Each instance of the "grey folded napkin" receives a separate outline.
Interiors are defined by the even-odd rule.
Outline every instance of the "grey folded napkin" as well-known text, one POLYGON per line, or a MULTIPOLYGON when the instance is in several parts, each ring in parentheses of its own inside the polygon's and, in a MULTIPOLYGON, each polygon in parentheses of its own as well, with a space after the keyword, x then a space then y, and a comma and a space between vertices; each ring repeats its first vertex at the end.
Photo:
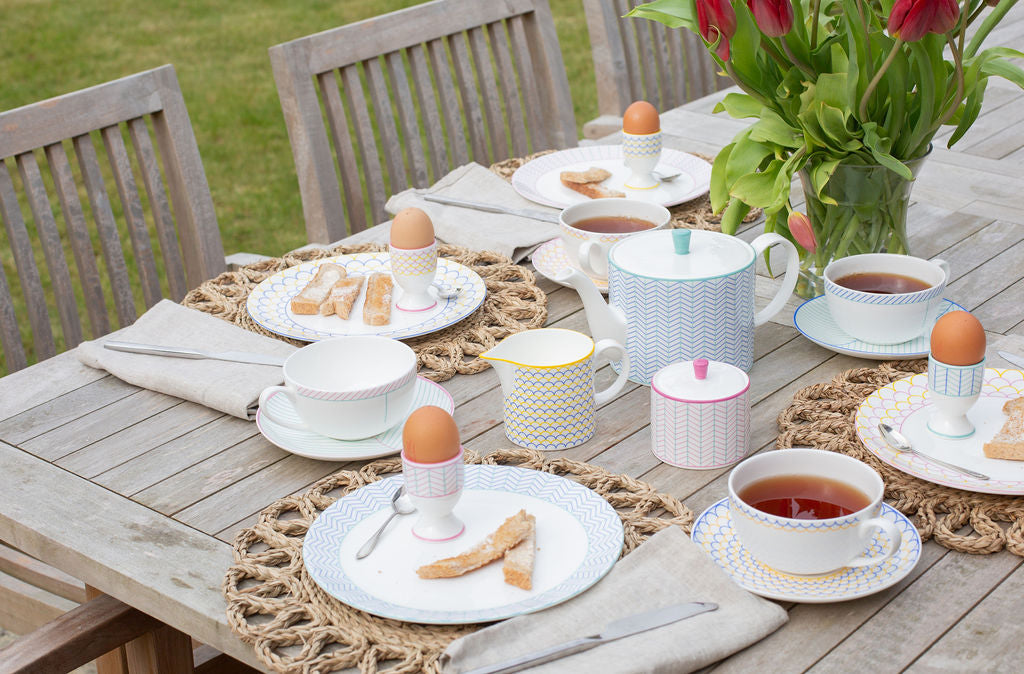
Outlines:
POLYGON ((614 566, 605 578, 580 596, 541 612, 519 616, 472 633, 451 643, 442 656, 443 672, 456 673, 504 661, 574 639, 599 633, 612 620, 681 602, 702 601, 718 603, 719 609, 629 637, 528 670, 537 673, 563 671, 625 673, 688 672, 709 665, 767 636, 787 621, 787 613, 780 606, 743 590, 677 527, 670 527, 658 533, 614 566))
POLYGON ((231 351, 245 351, 286 357, 297 349, 292 345, 251 332, 208 314, 182 306, 169 300, 162 300, 147 311, 132 325, 98 339, 81 343, 75 350, 79 360, 86 365, 103 370, 131 384, 191 401, 243 419, 254 419, 259 396, 263 389, 283 382, 282 368, 278 367, 206 359, 196 360, 112 351, 102 346, 108 339, 155 345, 196 349, 208 352, 231 351))
MULTIPOLYGON (((429 215, 434 225, 436 237, 444 242, 478 251, 496 251, 520 262, 538 245, 558 236, 558 225, 551 223, 517 216, 480 211, 426 201, 420 195, 427 193, 436 193, 451 197, 509 207, 547 211, 556 214, 560 211, 530 201, 520 196, 508 182, 479 164, 469 163, 455 169, 428 189, 409 189, 391 197, 384 208, 393 215, 408 207, 418 207, 429 215)), ((363 238, 357 236, 345 241, 362 242, 363 238)), ((380 232, 375 232, 372 240, 379 240, 380 232)))

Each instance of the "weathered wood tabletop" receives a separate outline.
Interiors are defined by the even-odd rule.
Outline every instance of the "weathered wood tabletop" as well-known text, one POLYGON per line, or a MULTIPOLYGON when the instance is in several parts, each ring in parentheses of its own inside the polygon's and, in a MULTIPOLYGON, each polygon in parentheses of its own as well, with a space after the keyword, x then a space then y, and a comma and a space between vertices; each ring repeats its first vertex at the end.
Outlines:
MULTIPOLYGON (((258 511, 279 497, 298 492, 325 475, 358 465, 310 460, 284 452, 263 439, 254 425, 169 396, 137 388, 79 363, 74 353, 66 353, 0 380, 1 539, 253 666, 260 666, 250 648, 229 632, 220 588, 235 531, 254 522, 258 511)), ((775 634, 719 664, 721 671, 847 671, 1018 670, 1023 630, 1020 607, 1024 589, 1024 559, 1006 552, 976 556, 957 553, 929 541, 914 572, 890 589, 862 599, 836 604, 786 604, 791 620, 775 634)), ((994 349, 1024 352, 1024 128, 1019 113, 1024 96, 1012 86, 992 80, 982 116, 954 151, 935 149, 915 187, 909 221, 911 248, 919 256, 945 258, 953 269, 947 295, 977 315, 988 331, 990 364, 1005 368, 994 349)), ((649 389, 632 384, 599 410, 597 435, 585 445, 558 453, 643 479, 681 499, 696 513, 725 496, 727 470, 688 471, 661 464, 649 451, 649 389)), ((751 370, 752 452, 772 448, 777 434, 776 417, 799 388, 824 381, 846 369, 874 363, 823 349, 804 339, 791 324, 795 297, 783 312, 756 330, 756 362, 751 370)), ((458 376, 444 383, 457 402, 455 415, 465 447, 484 453, 510 446, 502 430, 502 395, 493 369, 474 376, 458 376)), ((713 155, 744 123, 710 113, 715 101, 704 99, 662 115, 666 146, 713 155)), ((542 280, 549 297, 549 325, 589 331, 576 291, 542 280)), ((762 275, 757 282, 761 305, 771 293, 774 283, 762 275)), ((599 387, 611 376, 607 366, 599 374, 599 387)), ((758 234, 755 226, 742 233, 747 240, 758 234)))

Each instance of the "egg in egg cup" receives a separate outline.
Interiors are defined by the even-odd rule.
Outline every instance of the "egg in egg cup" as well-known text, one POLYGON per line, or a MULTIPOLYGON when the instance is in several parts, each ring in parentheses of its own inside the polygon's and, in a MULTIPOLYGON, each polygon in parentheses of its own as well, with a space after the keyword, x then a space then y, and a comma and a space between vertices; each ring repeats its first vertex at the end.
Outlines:
POLYGON ((663 144, 659 115, 653 105, 644 101, 637 101, 629 106, 623 114, 623 139, 622 148, 624 165, 632 172, 625 182, 625 188, 640 190, 652 189, 658 186, 659 182, 652 174, 660 159, 663 144))
POLYGON ((414 411, 406 421, 403 431, 403 449, 401 455, 406 493, 419 514, 419 518, 412 528, 412 533, 421 540, 436 542, 454 539, 464 532, 465 524, 452 513, 463 492, 465 479, 464 451, 459 441, 457 426, 449 413, 437 407, 425 406, 414 411))
POLYGON ((420 209, 411 207, 401 210, 395 217, 391 226, 389 248, 392 276, 402 290, 396 302, 396 308, 402 311, 413 312, 429 310, 438 304, 436 299, 428 292, 435 279, 437 266, 437 246, 432 222, 427 214, 420 209))
POLYGON ((928 380, 929 402, 932 408, 927 424, 929 431, 944 438, 955 439, 967 438, 974 434, 976 428, 966 415, 979 399, 983 384, 985 365, 985 335, 981 324, 973 315, 963 311, 954 311, 945 315, 936 322, 931 334, 931 344, 928 362, 928 380))

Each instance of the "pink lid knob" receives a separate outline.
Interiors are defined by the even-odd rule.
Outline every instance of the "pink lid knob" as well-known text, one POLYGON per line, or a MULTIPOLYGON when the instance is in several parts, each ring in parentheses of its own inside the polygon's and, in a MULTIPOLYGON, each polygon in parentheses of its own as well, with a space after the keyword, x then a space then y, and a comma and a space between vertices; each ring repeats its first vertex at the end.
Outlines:
POLYGON ((706 379, 709 365, 709 361, 706 359, 698 359, 693 362, 694 372, 696 379, 701 380, 706 379))

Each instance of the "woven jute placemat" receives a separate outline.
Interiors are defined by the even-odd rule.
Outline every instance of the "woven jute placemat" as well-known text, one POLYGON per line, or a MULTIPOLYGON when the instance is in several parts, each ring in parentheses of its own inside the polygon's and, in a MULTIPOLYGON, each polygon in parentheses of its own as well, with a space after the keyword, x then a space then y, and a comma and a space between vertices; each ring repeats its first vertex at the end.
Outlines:
MULTIPOLYGON (((254 648, 259 659, 272 671, 292 673, 324 672, 356 666, 363 672, 439 672, 438 658, 450 642, 483 626, 479 625, 444 626, 415 624, 375 617, 341 603, 324 592, 307 574, 302 563, 302 539, 314 519, 339 497, 402 469, 398 457, 369 462, 360 471, 342 471, 321 480, 303 495, 283 498, 263 510, 256 525, 238 532, 233 547, 234 563, 228 570, 222 587, 227 603, 227 618, 233 631, 254 648)), ((693 512, 673 496, 658 492, 647 483, 575 460, 554 458, 532 449, 503 449, 484 457, 467 449, 465 462, 525 467, 571 478, 603 496, 619 513, 625 530, 624 556, 653 534, 669 526, 678 526, 689 533, 694 519, 693 512)))
POLYGON ((880 367, 850 369, 835 376, 832 381, 802 388, 778 417, 779 432, 778 447, 809 446, 849 455, 873 467, 881 476, 885 484, 885 498, 891 505, 912 518, 923 539, 931 538, 946 548, 973 554, 987 554, 1006 549, 1016 555, 1024 556, 1024 497, 982 494, 934 484, 893 468, 866 449, 858 438, 855 428, 855 415, 860 404, 877 389, 899 379, 926 371, 927 360, 885 362, 880 367))
MULTIPOLYGON (((417 354, 419 374, 438 382, 448 380, 457 373, 474 374, 489 367, 489 363, 476 357, 509 335, 528 329, 542 327, 547 317, 547 296, 536 284, 533 272, 494 252, 475 252, 462 247, 439 244, 439 255, 469 267, 483 278, 487 289, 487 298, 474 313, 450 327, 416 338, 404 340, 417 354)), ((351 246, 339 246, 329 249, 311 249, 246 265, 236 271, 225 272, 190 291, 182 301, 183 305, 209 313, 254 332, 302 346, 304 342, 283 337, 266 330, 252 319, 246 309, 247 298, 254 287, 275 273, 304 262, 337 255, 387 250, 382 244, 362 244, 351 246)))

